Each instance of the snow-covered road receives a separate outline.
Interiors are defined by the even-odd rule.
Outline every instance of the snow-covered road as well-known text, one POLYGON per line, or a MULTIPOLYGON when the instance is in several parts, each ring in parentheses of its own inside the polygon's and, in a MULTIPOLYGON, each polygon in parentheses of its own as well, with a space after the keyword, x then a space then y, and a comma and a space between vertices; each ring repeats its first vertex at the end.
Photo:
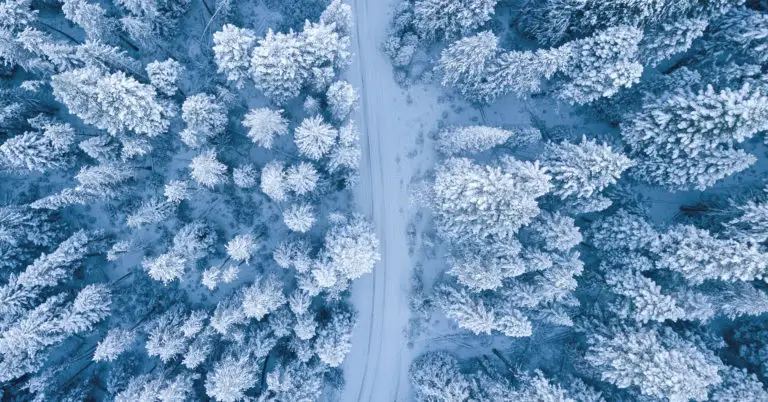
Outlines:
POLYGON ((372 218, 381 242, 382 261, 376 266, 373 273, 355 282, 352 288, 352 300, 359 312, 359 321, 353 336, 353 348, 345 362, 346 385, 342 397, 342 401, 409 401, 408 366, 411 360, 411 350, 407 347, 404 329, 409 317, 408 294, 411 267, 406 236, 406 228, 409 220, 408 189, 409 180, 416 170, 415 160, 404 156, 414 147, 416 136, 425 123, 434 124, 439 117, 435 97, 425 92, 409 102, 408 96, 394 81, 391 63, 379 49, 385 38, 392 8, 397 0, 352 0, 356 33, 352 43, 356 58, 348 78, 359 89, 361 105, 356 120, 360 122, 362 155, 360 186, 357 195, 359 210, 372 218))

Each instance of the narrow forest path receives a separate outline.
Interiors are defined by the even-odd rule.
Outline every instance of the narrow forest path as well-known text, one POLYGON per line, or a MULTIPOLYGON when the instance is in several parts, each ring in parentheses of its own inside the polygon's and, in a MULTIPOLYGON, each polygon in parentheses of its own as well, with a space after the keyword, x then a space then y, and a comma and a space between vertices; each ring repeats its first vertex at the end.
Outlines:
POLYGON ((408 295, 412 262, 409 257, 406 230, 409 220, 409 198, 407 186, 415 170, 414 159, 404 157, 414 145, 414 139, 419 127, 437 121, 434 111, 435 98, 421 102, 422 110, 415 110, 409 95, 395 83, 390 61, 380 49, 385 38, 395 0, 351 0, 355 19, 354 35, 352 45, 356 60, 349 73, 349 79, 360 93, 360 106, 356 118, 360 126, 362 155, 357 202, 360 210, 372 219, 381 243, 381 262, 375 267, 372 275, 368 275, 355 282, 352 287, 352 300, 359 313, 358 324, 353 334, 353 347, 345 362, 345 387, 341 401, 409 401, 407 373, 411 358, 404 330, 409 318, 408 295))

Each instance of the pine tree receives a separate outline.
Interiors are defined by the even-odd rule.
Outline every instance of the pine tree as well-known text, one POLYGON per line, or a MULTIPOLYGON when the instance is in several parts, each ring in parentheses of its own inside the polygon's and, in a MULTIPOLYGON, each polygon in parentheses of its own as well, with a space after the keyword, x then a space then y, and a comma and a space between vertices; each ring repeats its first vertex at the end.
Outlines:
POLYGON ((698 17, 696 18, 687 18, 663 23, 645 32, 642 40, 639 44, 639 50, 638 55, 643 64, 651 67, 655 67, 675 54, 682 53, 688 50, 691 46, 694 40, 702 36, 710 22, 705 18, 698 17))
POLYGON ((532 240, 536 242, 542 249, 553 252, 560 251, 562 252, 567 251, 581 243, 582 236, 573 218, 556 213, 542 212, 533 222, 530 226, 532 240))
POLYGON ((316 189, 319 178, 319 174, 313 165, 307 162, 300 162, 299 164, 291 166, 285 171, 285 184, 290 191, 299 196, 302 196, 310 193, 316 189))
POLYGON ((592 245, 598 249, 606 251, 616 251, 620 250, 639 251, 647 249, 656 250, 660 247, 660 234, 642 217, 622 209, 611 215, 606 216, 595 222, 590 228, 589 235, 592 245))
MULTIPOLYGON (((738 62, 747 62, 763 64, 768 60, 768 56, 765 55, 765 50, 768 45, 766 34, 768 27, 768 18, 763 12, 746 7, 735 7, 720 18, 714 19, 703 45, 708 55, 714 58, 726 55, 728 59, 734 59, 738 62)), ((731 2, 735 4, 744 2, 731 2)))
POLYGON ((490 72, 494 69, 499 52, 498 39, 491 31, 485 31, 472 36, 458 40, 442 51, 438 64, 437 69, 442 75, 441 85, 455 87, 465 97, 472 101, 480 103, 489 103, 499 95, 500 88, 498 83, 489 81, 490 72))
POLYGON ((476 334, 489 334, 493 331, 498 331, 509 337, 521 337, 530 336, 532 332, 532 326, 528 319, 517 310, 498 307, 493 300, 487 299, 481 294, 472 294, 462 287, 443 285, 437 291, 436 302, 448 318, 455 320, 460 328, 464 328, 476 334))
POLYGON ((154 258, 145 258, 142 262, 142 267, 146 270, 148 275, 153 279, 161 281, 166 285, 175 280, 180 279, 183 275, 186 269, 187 260, 179 254, 173 252, 169 252, 160 255, 154 258))
POLYGON ((439 151, 447 155, 453 155, 465 153, 478 153, 486 151, 496 146, 504 144, 508 140, 516 134, 512 131, 486 126, 470 126, 466 127, 455 127, 443 130, 438 135, 438 140, 437 147, 439 151))
POLYGON ((617 181, 625 170, 633 166, 633 162, 623 154, 615 152, 606 144, 600 145, 593 140, 588 140, 583 136, 580 144, 565 143, 555 144, 549 143, 541 157, 541 163, 552 177, 553 193, 564 199, 569 197, 588 198, 617 181))
POLYGON ((259 108, 251 110, 246 114, 242 124, 249 129, 248 136, 252 141, 258 145, 267 149, 271 149, 274 143, 275 137, 284 135, 288 133, 288 120, 282 116, 283 110, 275 110, 267 108, 259 108))
POLYGON ((152 0, 117 0, 117 3, 129 12, 121 21, 123 28, 135 40, 147 45, 153 45, 162 38, 173 37, 177 32, 177 26, 180 19, 189 9, 191 4, 190 0, 168 0, 164 1, 152 0))
POLYGON ((470 33, 490 20, 498 0, 464 0, 458 1, 436 0, 416 0, 414 4, 414 25, 418 33, 423 39, 432 41, 447 38, 456 38, 470 33))
POLYGON ((381 258, 379 251, 379 241, 374 233, 374 229, 367 219, 361 215, 353 215, 348 221, 332 226, 325 236, 324 247, 319 256, 319 260, 331 266, 342 277, 349 280, 354 280, 365 274, 372 272, 374 266, 381 258))
POLYGON ((220 31, 214 33, 213 38, 214 44, 213 49, 216 63, 218 67, 218 72, 226 74, 228 81, 234 82, 237 88, 242 88, 246 80, 249 76, 249 70, 251 63, 251 54, 255 46, 256 40, 255 32, 246 28, 239 28, 229 24, 225 24, 220 31))
POLYGON ((124 184, 136 176, 136 170, 124 164, 114 163, 110 163, 93 166, 87 166, 80 169, 75 178, 79 183, 74 190, 89 196, 104 197, 108 198, 116 196, 121 190, 120 186, 124 184))
POLYGON ((94 137, 81 141, 77 146, 90 157, 102 163, 107 163, 116 161, 119 157, 120 151, 120 146, 118 141, 114 137, 106 135, 99 135, 101 136, 94 137))
POLYGON ((126 226, 133 228, 139 228, 148 225, 162 222, 171 216, 176 210, 176 204, 172 202, 156 198, 152 198, 147 201, 142 203, 138 210, 126 218, 126 226))
POLYGON ((164 190, 163 194, 169 203, 177 204, 184 200, 188 200, 191 199, 191 187, 189 182, 185 180, 171 180, 164 186, 164 190))
POLYGON ((411 364, 409 371, 410 380, 415 392, 417 401, 452 401, 461 402, 470 400, 471 381, 460 371, 459 362, 454 356, 444 352, 430 352, 415 359, 411 364))
POLYGON ((320 328, 317 333, 314 344, 314 350, 320 360, 324 363, 331 367, 339 367, 351 349, 351 343, 352 331, 356 323, 356 316, 349 312, 338 310, 333 312, 330 321, 320 328))
POLYGON ((105 130, 114 135, 130 131, 152 137, 166 132, 169 126, 168 111, 158 101, 155 89, 148 85, 142 84, 121 72, 105 75, 96 68, 89 67, 64 72, 51 77, 51 84, 55 98, 66 105, 70 112, 81 118, 84 122, 105 130))
POLYGON ((497 57, 488 72, 488 81, 495 84, 489 88, 491 95, 490 100, 510 92, 514 93, 520 97, 539 92, 541 88, 543 79, 549 79, 556 73, 565 69, 571 60, 572 54, 570 47, 563 46, 558 48, 546 49, 539 49, 535 51, 516 51, 504 52, 497 57))
POLYGON ((6 285, 0 288, 0 311, 7 313, 17 313, 37 299, 44 288, 55 286, 61 283, 74 271, 85 258, 88 251, 89 238, 84 231, 78 231, 62 242, 58 246, 53 252, 41 255, 36 259, 22 272, 17 275, 12 274, 6 285))
POLYGON ((71 164, 72 160, 71 146, 74 142, 75 132, 69 124, 50 123, 43 126, 42 132, 30 131, 10 138, 0 145, 0 166, 11 170, 44 172, 67 167, 71 164))
POLYGON ((146 348, 148 356, 157 356, 165 364, 185 352, 187 345, 187 341, 183 335, 181 328, 183 321, 182 307, 177 305, 172 307, 152 322, 151 322, 147 331, 147 337, 146 348))
POLYGON ((313 207, 309 204, 303 203, 305 204, 296 204, 292 205, 285 210, 283 214, 283 220, 287 227, 294 232, 305 233, 310 230, 315 222, 315 215, 313 207))
POLYGON ((663 322, 667 320, 676 321, 685 317, 686 312, 678 305, 673 297, 662 294, 661 289, 653 280, 644 276, 640 273, 623 267, 617 267, 606 274, 606 281, 612 292, 624 297, 629 301, 630 317, 639 323, 644 324, 650 321, 663 322))
POLYGON ((593 334, 589 340, 591 345, 586 356, 587 361, 600 371, 602 380, 614 384, 619 388, 638 387, 643 395, 658 398, 666 398, 676 401, 686 401, 691 399, 706 400, 709 387, 718 385, 723 381, 718 373, 719 367, 713 364, 711 358, 697 348, 694 344, 683 339, 669 329, 658 331, 646 328, 639 329, 618 329, 610 335, 593 334))
POLYGON ((688 225, 676 225, 662 235, 658 267, 678 272, 687 280, 693 284, 699 284, 707 280, 738 281, 750 281, 764 278, 768 263, 765 254, 757 249, 754 245, 744 244, 728 239, 724 240, 715 238, 707 231, 688 225))
POLYGON ((537 163, 522 162, 509 158, 504 160, 500 166, 477 165, 468 159, 451 158, 437 168, 433 189, 434 194, 432 204, 439 233, 447 239, 457 240, 510 239, 523 225, 527 224, 540 212, 536 199, 550 190, 549 177, 537 163))
POLYGON ((331 84, 326 92, 326 96, 329 112, 334 120, 340 122, 345 121, 354 110, 359 97, 357 93, 350 83, 343 81, 337 81, 331 84))
POLYGON ((261 190, 271 199, 276 202, 278 202, 286 200, 288 190, 284 170, 285 166, 283 162, 275 160, 268 163, 262 168, 261 175, 261 190))
POLYGON ((224 132, 227 125, 227 113, 226 108, 211 95, 207 94, 197 94, 186 98, 182 106, 182 118, 186 124, 186 128, 180 132, 181 139, 187 145, 193 148, 198 148, 205 144, 208 140, 224 132))
POLYGON ((265 96, 275 103, 281 105, 298 96, 307 79, 307 72, 304 68, 302 49, 302 43, 297 34, 292 31, 286 34, 282 33, 275 33, 270 29, 263 39, 259 39, 258 44, 252 52, 250 72, 257 88, 264 92, 265 96))
POLYGON ((245 189, 253 188, 257 186, 258 182, 258 172, 252 164, 246 164, 239 167, 233 169, 233 182, 237 187, 245 189))
POLYGON ((256 386, 258 382, 257 371, 258 366, 248 359, 243 357, 235 357, 229 356, 216 363, 213 368, 206 376, 205 387, 207 395, 217 401, 222 402, 236 402, 242 400, 245 396, 245 391, 256 386))
POLYGON ((164 61, 155 61, 147 64, 146 71, 152 85, 161 93, 167 96, 174 96, 178 91, 179 85, 184 68, 178 61, 170 58, 164 61))
POLYGON ((353 20, 351 6, 339 0, 333 0, 323 11, 320 17, 320 22, 325 25, 329 26, 333 24, 336 31, 342 36, 346 35, 347 36, 351 35, 351 29, 353 24, 353 20))
POLYGON ((329 124, 325 123, 321 116, 316 116, 303 120, 299 127, 296 128, 294 135, 294 141, 300 153, 305 156, 314 160, 318 160, 327 155, 335 143, 338 136, 338 130, 329 124))
POLYGON ((239 234, 227 243, 226 250, 228 257, 237 262, 243 262, 248 263, 250 259, 259 247, 259 244, 256 237, 250 234, 239 234))
POLYGON ((114 361, 129 348, 136 338, 134 332, 118 328, 114 328, 109 330, 106 336, 96 346, 92 359, 95 362, 112 362, 114 361))
POLYGON ((105 318, 110 315, 111 296, 110 291, 107 285, 99 284, 90 284, 81 289, 73 301, 64 311, 56 324, 58 329, 67 335, 85 332, 93 329, 94 325, 105 318))
POLYGON ((702 190, 728 174, 742 170, 753 162, 754 158, 739 150, 732 149, 733 145, 744 141, 766 128, 764 116, 768 115, 768 99, 760 90, 744 85, 739 91, 728 89, 716 92, 711 85, 701 91, 683 90, 668 93, 656 99, 645 102, 641 111, 630 116, 622 125, 622 135, 638 159, 638 171, 636 175, 644 180, 673 189, 686 189, 690 187, 702 190))
POLYGON ((89 3, 85 0, 65 0, 62 7, 63 15, 69 20, 83 28, 87 39, 105 42, 109 42, 114 39, 115 33, 115 21, 108 17, 106 10, 97 3, 89 3))
POLYGON ((642 30, 629 26, 617 26, 601 31, 590 37, 574 41, 565 45, 573 52, 562 72, 565 79, 558 93, 558 97, 573 104, 586 104, 594 101, 602 97, 610 97, 617 93, 622 87, 630 87, 639 81, 643 69, 642 65, 634 60, 638 51, 638 45, 642 37, 642 30))
POLYGON ((254 281, 252 285, 246 288, 243 292, 242 308, 246 316, 260 321, 268 314, 274 311, 286 303, 287 301, 283 292, 283 285, 276 277, 266 277, 258 276, 254 281))
POLYGON ((204 186, 211 189, 217 185, 227 181, 227 166, 217 160, 215 151, 211 149, 203 152, 197 156, 193 158, 189 166, 190 170, 190 175, 195 181, 204 186))
MULTIPOLYGON (((320 400, 321 395, 323 388, 323 382, 321 379, 325 369, 322 365, 314 364, 309 365, 294 361, 290 361, 285 364, 279 365, 267 374, 266 378, 267 388, 276 400, 286 400, 309 401, 320 400)), ((333 3, 339 3, 338 0, 333 3)))

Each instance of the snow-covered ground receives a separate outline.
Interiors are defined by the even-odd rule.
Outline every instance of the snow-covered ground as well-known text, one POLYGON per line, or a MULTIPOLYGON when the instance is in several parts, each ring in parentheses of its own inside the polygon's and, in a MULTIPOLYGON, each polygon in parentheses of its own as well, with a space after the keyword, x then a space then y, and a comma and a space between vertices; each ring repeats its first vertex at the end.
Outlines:
POLYGON ((382 259, 371 276, 366 276, 355 282, 352 289, 352 300, 359 312, 359 321, 353 336, 353 348, 345 362, 345 386, 342 401, 400 401, 409 400, 408 366, 412 358, 412 351, 408 348, 404 328, 409 318, 408 298, 412 261, 408 254, 406 230, 412 211, 409 207, 409 184, 412 177, 430 166, 429 153, 421 153, 417 156, 407 154, 414 149, 419 132, 424 134, 435 128, 443 110, 437 101, 438 90, 419 88, 406 92, 395 83, 390 61, 379 49, 385 38, 391 9, 397 0, 354 0, 353 7, 356 23, 356 33, 352 46, 357 58, 350 72, 349 79, 359 89, 361 96, 357 119, 361 124, 361 136, 362 156, 360 185, 357 196, 360 210, 372 218, 381 240, 382 259))

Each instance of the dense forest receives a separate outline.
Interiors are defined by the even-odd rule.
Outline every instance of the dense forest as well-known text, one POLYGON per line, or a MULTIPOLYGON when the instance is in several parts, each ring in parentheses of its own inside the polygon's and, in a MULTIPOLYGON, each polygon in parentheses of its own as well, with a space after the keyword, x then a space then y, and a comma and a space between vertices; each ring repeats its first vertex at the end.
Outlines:
POLYGON ((0 397, 4 401, 265 401, 392 400, 366 389, 371 381, 393 389, 396 401, 768 401, 768 139, 768 2, 757 0, 391 0, 53 0, 0 0, 0 397), (385 314, 402 295, 410 323, 402 329, 385 314), (405 133, 385 132, 396 122, 411 108, 419 118, 405 133), (405 362, 402 382, 377 369, 390 359, 405 362), (413 202, 404 207, 393 190, 403 187, 413 202), (403 334, 385 346, 372 335, 403 334), (416 160, 429 168, 410 172, 403 166, 416 160), (410 290, 394 281, 405 273, 410 290), (389 96, 399 109, 381 107, 389 96), (444 111, 435 119, 425 107, 444 111))

